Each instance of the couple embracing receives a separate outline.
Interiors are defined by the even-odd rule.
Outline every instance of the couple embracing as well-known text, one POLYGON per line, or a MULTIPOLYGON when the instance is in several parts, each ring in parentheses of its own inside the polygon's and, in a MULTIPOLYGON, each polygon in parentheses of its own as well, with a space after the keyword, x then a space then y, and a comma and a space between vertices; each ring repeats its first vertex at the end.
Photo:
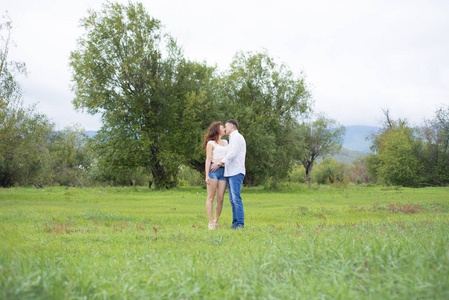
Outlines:
POLYGON ((203 146, 206 150, 205 172, 206 176, 205 181, 207 185, 207 194, 206 209, 209 219, 209 223, 208 228, 212 230, 218 228, 218 220, 222 210, 225 191, 227 186, 229 193, 229 199, 231 204, 233 216, 232 227, 234 229, 244 227, 244 213, 241 195, 241 189, 244 177, 246 172, 245 168, 246 142, 244 138, 238 131, 238 121, 231 119, 226 122, 224 127, 222 122, 215 122, 211 124, 204 138, 203 146), (213 212, 213 205, 215 194, 217 199, 215 209, 215 218, 213 212), (229 143, 221 137, 225 135, 229 135, 229 143))

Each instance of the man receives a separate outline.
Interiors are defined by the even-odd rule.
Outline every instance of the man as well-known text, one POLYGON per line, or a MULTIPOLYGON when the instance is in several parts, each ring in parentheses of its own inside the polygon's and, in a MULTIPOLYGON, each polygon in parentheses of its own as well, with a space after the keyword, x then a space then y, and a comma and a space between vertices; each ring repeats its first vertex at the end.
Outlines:
POLYGON ((244 227, 244 213, 241 195, 241 189, 246 171, 245 166, 246 146, 246 142, 243 136, 238 131, 238 121, 231 119, 225 123, 225 131, 229 138, 229 144, 226 156, 217 164, 218 167, 225 166, 224 177, 226 177, 230 201, 232 208, 233 217, 232 228, 235 229, 244 227))

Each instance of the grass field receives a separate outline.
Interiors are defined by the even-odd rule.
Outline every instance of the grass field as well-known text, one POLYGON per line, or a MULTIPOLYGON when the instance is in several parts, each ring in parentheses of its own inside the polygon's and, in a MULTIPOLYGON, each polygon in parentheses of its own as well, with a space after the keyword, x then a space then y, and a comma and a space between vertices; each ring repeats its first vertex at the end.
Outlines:
POLYGON ((185 188, 167 191, 156 191, 145 188, 74 188, 50 187, 42 189, 26 188, 0 189, 0 299, 281 299, 449 299, 449 188, 427 188, 417 189, 350 186, 346 188, 298 186, 288 192, 276 193, 254 188, 244 188, 242 193, 245 212, 245 229, 230 230, 231 210, 229 202, 225 201, 220 230, 208 231, 205 209, 205 188, 185 188))

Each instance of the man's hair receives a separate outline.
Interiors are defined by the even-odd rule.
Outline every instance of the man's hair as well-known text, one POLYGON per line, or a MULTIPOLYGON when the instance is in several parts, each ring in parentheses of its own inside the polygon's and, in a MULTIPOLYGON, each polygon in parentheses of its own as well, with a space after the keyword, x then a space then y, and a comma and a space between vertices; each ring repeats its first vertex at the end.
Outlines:
POLYGON ((237 129, 238 129, 238 123, 235 119, 231 119, 227 121, 226 121, 225 125, 226 123, 230 123, 233 124, 234 128, 237 129))

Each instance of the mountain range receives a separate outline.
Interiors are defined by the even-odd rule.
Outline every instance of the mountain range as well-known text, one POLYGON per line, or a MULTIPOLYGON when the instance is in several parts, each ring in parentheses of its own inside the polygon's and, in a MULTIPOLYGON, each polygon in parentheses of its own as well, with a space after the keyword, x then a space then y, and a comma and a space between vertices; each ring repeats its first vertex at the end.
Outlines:
POLYGON ((346 126, 346 132, 343 144, 343 148, 362 153, 362 154, 366 154, 370 153, 370 143, 369 138, 372 134, 377 133, 380 129, 379 127, 369 126, 362 126, 356 125, 354 126, 346 126))

